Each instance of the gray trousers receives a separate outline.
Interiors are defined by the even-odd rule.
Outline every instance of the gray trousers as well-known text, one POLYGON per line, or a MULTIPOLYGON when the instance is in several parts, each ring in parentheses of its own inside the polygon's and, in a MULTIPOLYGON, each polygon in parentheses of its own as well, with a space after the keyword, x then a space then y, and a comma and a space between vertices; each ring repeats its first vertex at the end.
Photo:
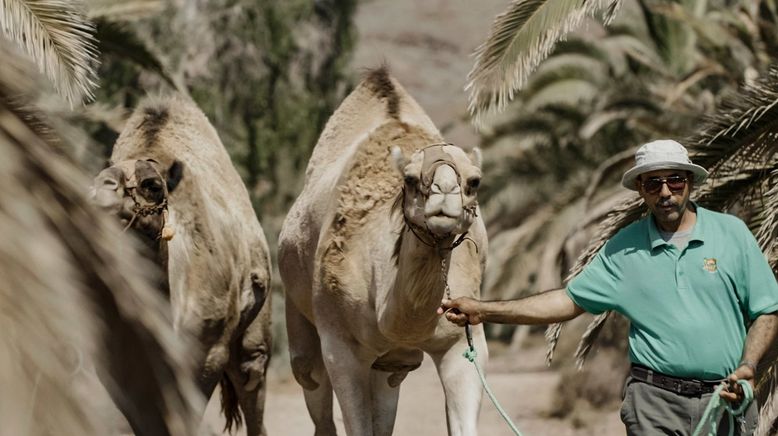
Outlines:
MULTIPOLYGON (((626 425, 627 436, 647 436, 658 435, 691 436, 699 422, 713 394, 706 394, 699 397, 686 397, 629 377, 625 385, 622 408, 620 414, 622 422, 626 425)), ((743 416, 735 419, 735 436, 749 436, 753 434, 756 428, 758 415, 758 407, 755 400, 743 416)), ((729 428, 726 412, 718 424, 717 435, 728 435, 729 428)), ((704 435, 708 435, 708 428, 705 428, 704 435)))

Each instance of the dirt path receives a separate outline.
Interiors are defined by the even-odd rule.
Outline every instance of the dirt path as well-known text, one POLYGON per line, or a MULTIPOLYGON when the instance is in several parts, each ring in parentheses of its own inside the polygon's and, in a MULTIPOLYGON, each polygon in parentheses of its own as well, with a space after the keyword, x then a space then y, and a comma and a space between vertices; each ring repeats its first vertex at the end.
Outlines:
MULTIPOLYGON (((552 394, 559 378, 557 374, 544 368, 543 361, 543 348, 539 347, 515 357, 506 354, 494 356, 487 367, 487 379, 494 392, 517 426, 527 436, 582 436, 587 435, 610 436, 623 435, 623 429, 616 410, 599 413, 593 416, 595 423, 583 428, 574 428, 571 421, 549 418, 548 413, 551 408, 552 394)), ((431 361, 426 360, 420 369, 409 374, 402 385, 394 434, 403 435, 446 436, 446 428, 443 393, 431 361)), ((306 410, 301 388, 292 380, 274 377, 269 380, 265 418, 269 436, 309 436, 313 434, 313 426, 306 410)), ((479 433, 484 436, 508 436, 513 434, 484 394, 479 421, 479 433)), ((214 396, 206 416, 206 423, 211 435, 219 435, 223 421, 218 414, 218 397, 214 396)), ((336 424, 341 435, 345 435, 340 411, 336 409, 336 424)))

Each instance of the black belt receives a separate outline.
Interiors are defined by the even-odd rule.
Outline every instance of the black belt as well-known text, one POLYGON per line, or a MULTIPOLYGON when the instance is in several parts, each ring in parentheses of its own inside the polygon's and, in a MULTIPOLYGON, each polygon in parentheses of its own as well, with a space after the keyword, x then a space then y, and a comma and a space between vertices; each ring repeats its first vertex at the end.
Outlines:
POLYGON ((683 396, 700 396, 708 393, 712 393, 723 380, 703 380, 675 377, 667 375, 657 372, 645 367, 633 364, 631 368, 630 375, 635 379, 683 396))

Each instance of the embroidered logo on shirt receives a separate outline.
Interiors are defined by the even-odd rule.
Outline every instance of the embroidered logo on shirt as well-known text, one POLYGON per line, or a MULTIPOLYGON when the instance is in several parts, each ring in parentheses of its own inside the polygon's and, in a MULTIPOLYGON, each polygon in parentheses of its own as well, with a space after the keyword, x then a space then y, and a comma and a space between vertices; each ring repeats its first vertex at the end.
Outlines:
POLYGON ((717 260, 714 258, 704 258, 703 270, 704 269, 711 273, 715 273, 717 270, 717 260))

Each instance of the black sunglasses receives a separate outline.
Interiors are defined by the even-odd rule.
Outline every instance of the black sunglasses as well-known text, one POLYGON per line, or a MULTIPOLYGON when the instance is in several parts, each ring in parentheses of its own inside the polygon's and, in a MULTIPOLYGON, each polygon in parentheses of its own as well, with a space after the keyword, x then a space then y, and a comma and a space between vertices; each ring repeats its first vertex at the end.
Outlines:
POLYGON ((649 194, 655 194, 661 191, 663 184, 666 183, 670 191, 681 191, 686 187, 687 177, 676 175, 672 175, 667 177, 652 177, 646 180, 642 181, 642 186, 644 191, 649 194))

